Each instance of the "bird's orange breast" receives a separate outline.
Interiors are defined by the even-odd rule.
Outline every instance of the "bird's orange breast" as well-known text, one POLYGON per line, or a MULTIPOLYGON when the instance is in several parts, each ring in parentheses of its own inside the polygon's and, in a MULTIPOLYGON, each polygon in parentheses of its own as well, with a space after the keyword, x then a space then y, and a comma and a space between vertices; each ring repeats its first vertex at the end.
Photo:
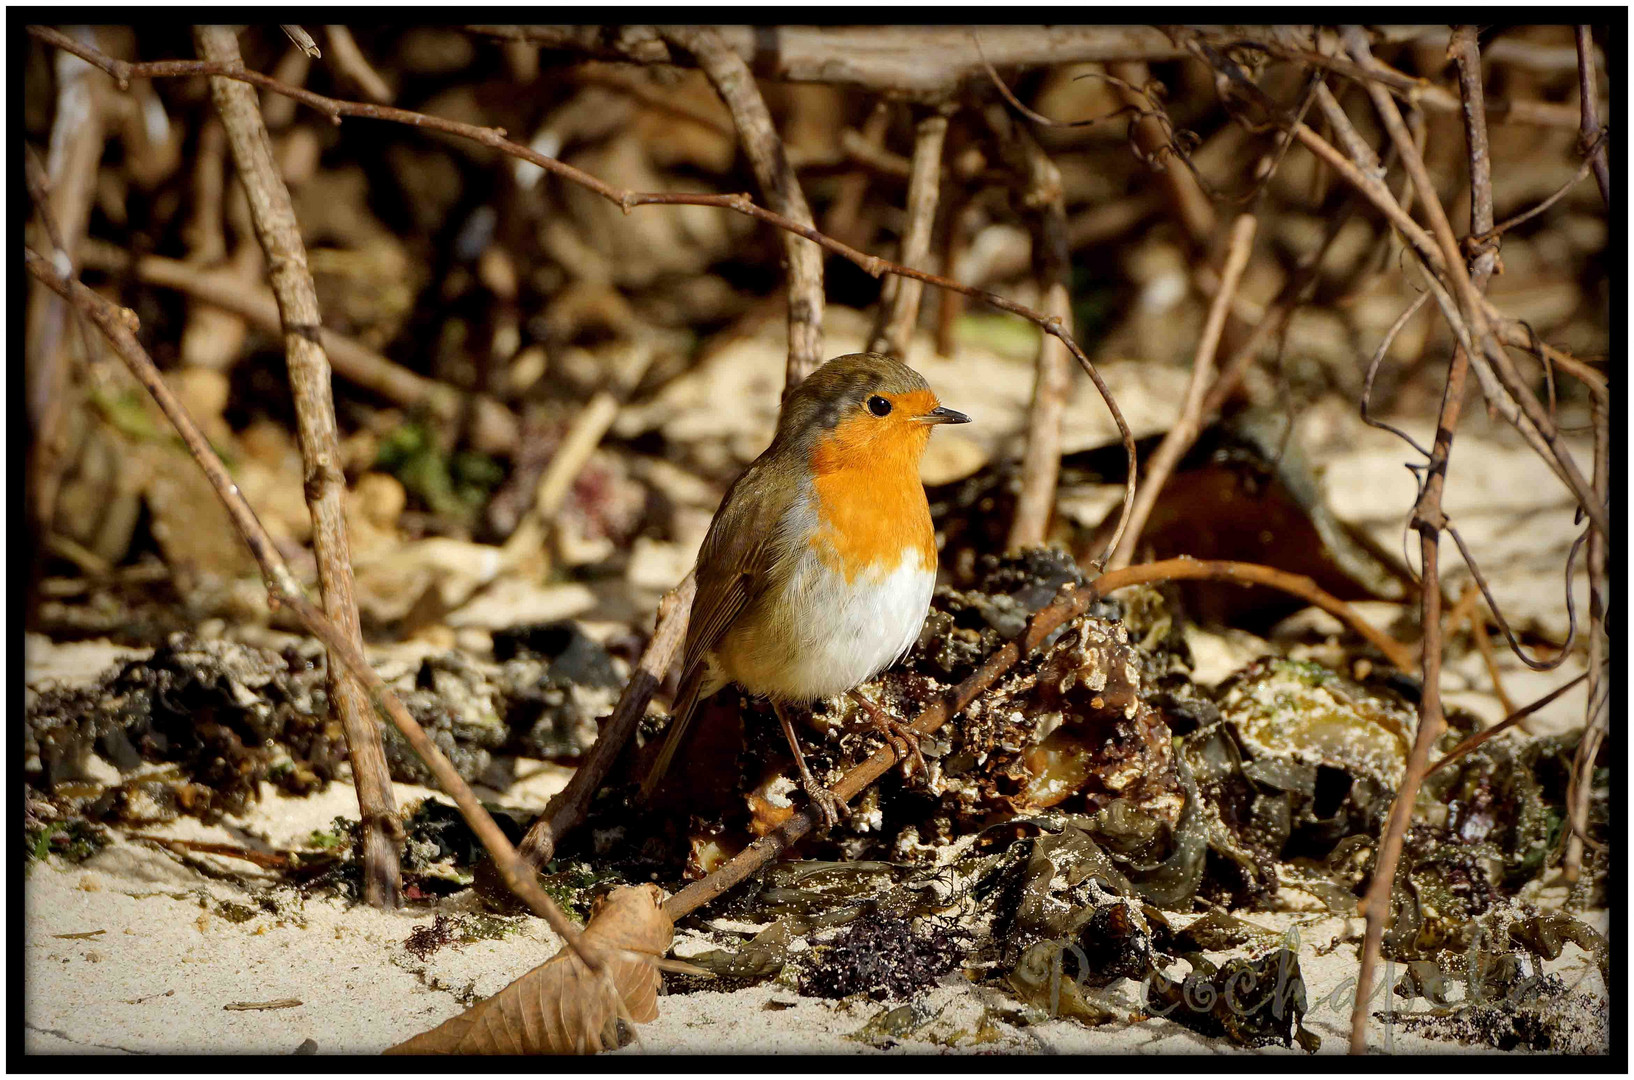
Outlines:
MULTIPOLYGON (((916 555, 923 569, 934 572, 937 560, 933 525, 917 466, 930 432, 926 425, 906 418, 894 423, 861 416, 843 421, 815 445, 811 459, 818 526, 810 541, 821 560, 851 580, 866 569, 894 570, 906 555, 916 555)), ((921 402, 905 402, 899 413, 907 413, 921 402)))

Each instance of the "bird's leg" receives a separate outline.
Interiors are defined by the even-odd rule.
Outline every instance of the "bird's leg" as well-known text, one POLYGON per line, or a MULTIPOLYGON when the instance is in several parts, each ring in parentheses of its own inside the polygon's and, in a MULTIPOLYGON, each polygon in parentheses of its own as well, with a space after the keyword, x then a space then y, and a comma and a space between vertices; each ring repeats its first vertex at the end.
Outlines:
POLYGON ((929 777, 929 770, 919 746, 918 733, 889 715, 883 708, 868 699, 858 690, 854 688, 846 692, 869 716, 873 727, 882 732, 897 754, 899 761, 910 763, 910 773, 917 771, 921 777, 929 777))
POLYGON ((818 782, 809 769, 795 732, 782 704, 773 700, 773 707, 789 744, 806 793, 813 811, 824 828, 829 828, 837 823, 845 806, 844 801, 830 789, 818 782))

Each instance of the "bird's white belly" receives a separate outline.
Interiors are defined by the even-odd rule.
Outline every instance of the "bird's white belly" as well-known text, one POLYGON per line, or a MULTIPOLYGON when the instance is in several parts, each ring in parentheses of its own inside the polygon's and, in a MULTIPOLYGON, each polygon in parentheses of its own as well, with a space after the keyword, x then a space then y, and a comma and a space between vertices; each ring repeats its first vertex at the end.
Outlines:
POLYGON ((736 635, 726 651, 726 674, 749 692, 790 701, 817 701, 840 695, 896 662, 918 639, 935 586, 935 570, 924 566, 917 551, 908 551, 898 565, 889 569, 877 564, 849 581, 814 555, 803 557, 790 573, 776 607, 785 617, 757 620, 759 633, 736 635))

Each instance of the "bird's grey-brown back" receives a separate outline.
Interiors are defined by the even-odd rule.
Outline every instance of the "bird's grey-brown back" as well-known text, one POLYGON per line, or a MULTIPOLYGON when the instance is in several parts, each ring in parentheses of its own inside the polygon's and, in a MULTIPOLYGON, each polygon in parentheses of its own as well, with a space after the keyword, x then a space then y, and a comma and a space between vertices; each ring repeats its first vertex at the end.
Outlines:
POLYGON ((895 395, 931 389, 923 376, 900 360, 879 353, 854 353, 835 358, 825 363, 794 389, 783 403, 776 436, 767 453, 791 440, 801 442, 815 439, 820 433, 831 430, 849 413, 859 408, 873 394, 895 395))

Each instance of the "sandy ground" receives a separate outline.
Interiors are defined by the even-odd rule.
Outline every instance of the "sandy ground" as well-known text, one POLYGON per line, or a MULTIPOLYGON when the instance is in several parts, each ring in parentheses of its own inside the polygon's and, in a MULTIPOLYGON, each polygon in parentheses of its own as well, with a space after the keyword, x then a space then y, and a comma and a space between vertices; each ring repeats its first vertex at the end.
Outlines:
MULTIPOLYGON (((24 882, 24 1050, 28 1053, 374 1053, 440 1023, 553 955, 559 943, 543 925, 529 918, 513 937, 446 946, 421 961, 403 945, 415 927, 431 923, 436 914, 479 910, 469 890, 439 903, 385 913, 334 898, 304 897, 242 860, 174 853, 123 837, 79 866, 52 859, 31 865, 24 882)), ((1014 999, 954 975, 914 999, 911 1020, 884 1051, 851 1037, 897 1004, 807 998, 776 982, 730 993, 694 993, 660 998, 660 1014, 623 1053, 1213 1053, 1228 1048, 1165 1018, 1124 1019, 1092 1029, 1064 1019, 1015 1024, 1021 1013, 1014 999)), ((1356 965, 1353 946, 1332 944, 1361 926, 1322 914, 1312 910, 1248 914, 1245 918, 1279 932, 1295 930, 1310 1009, 1305 1025, 1323 1038, 1322 1054, 1345 1052, 1356 965)), ((311 798, 287 798, 270 789, 246 815, 209 826, 183 818, 151 834, 264 849, 288 848, 357 808, 349 785, 337 782, 311 798)), ((1589 955, 1570 943, 1547 970, 1584 991, 1578 1049, 1591 1050, 1609 1043, 1607 991, 1589 955)), ((567 780, 568 769, 535 762, 502 798, 507 804, 536 809, 567 780)), ((1406 1033, 1374 1019, 1369 1044, 1396 1053, 1469 1053, 1470 1046, 1406 1033)), ((66 657, 52 649, 51 677, 100 670, 107 647, 86 647, 86 654, 66 657)), ((1125 1017, 1142 1011, 1140 985, 1124 979, 1097 995, 1125 1017)), ((682 932, 674 951, 681 957, 707 946, 701 937, 682 932)), ((434 794, 425 788, 396 784, 399 805, 434 794)), ((1607 913, 1596 912, 1589 921, 1604 933, 1607 913)), ((1271 1046, 1256 1053, 1303 1053, 1271 1046)))
MULTIPOLYGON (((186 857, 123 838, 82 864, 36 863, 25 881, 25 1051, 31 1053, 293 1053, 310 1040, 320 1053, 374 1053, 437 1024, 553 955, 559 943, 532 919, 514 937, 444 947, 422 962, 403 946, 416 925, 429 924, 437 912, 478 911, 467 891, 441 903, 387 913, 332 898, 304 898, 240 861, 207 856, 186 857), (257 910, 253 917, 235 923, 232 904, 257 910)), ((1210 1053, 1222 1046, 1161 1017, 1088 1029, 1065 1019, 1016 1026, 1017 1004, 1006 996, 953 977, 915 999, 915 1024, 884 1052, 850 1037, 895 1004, 808 999, 775 982, 730 993, 697 993, 661 998, 659 1015, 623 1053, 791 1052, 824 1053, 1210 1053)), ((1344 1051, 1356 962, 1348 945, 1319 954, 1347 929, 1344 920, 1314 914, 1258 912, 1248 919, 1281 932, 1296 927, 1310 1010, 1306 1026, 1324 1039, 1323 1054, 1344 1051)), ((350 808, 351 792, 337 783, 320 795, 300 800, 271 795, 246 817, 207 827, 185 818, 154 834, 272 848, 304 836, 350 808)), ((1605 989, 1588 955, 1569 944, 1548 970, 1594 994, 1601 1007, 1597 1030, 1606 1032, 1605 989)), ((1374 1020, 1372 1044, 1399 1053, 1461 1053, 1470 1048, 1403 1033, 1374 1020)), ((1100 995, 1125 1015, 1138 1011, 1140 985, 1124 979, 1100 995)), ((429 794, 426 789, 398 784, 400 803, 429 794)), ((682 956, 704 945, 682 934, 675 951, 682 956)), ((1301 1053, 1272 1046, 1258 1053, 1301 1053)), ((1604 931, 1603 911, 1591 921, 1604 931)))

